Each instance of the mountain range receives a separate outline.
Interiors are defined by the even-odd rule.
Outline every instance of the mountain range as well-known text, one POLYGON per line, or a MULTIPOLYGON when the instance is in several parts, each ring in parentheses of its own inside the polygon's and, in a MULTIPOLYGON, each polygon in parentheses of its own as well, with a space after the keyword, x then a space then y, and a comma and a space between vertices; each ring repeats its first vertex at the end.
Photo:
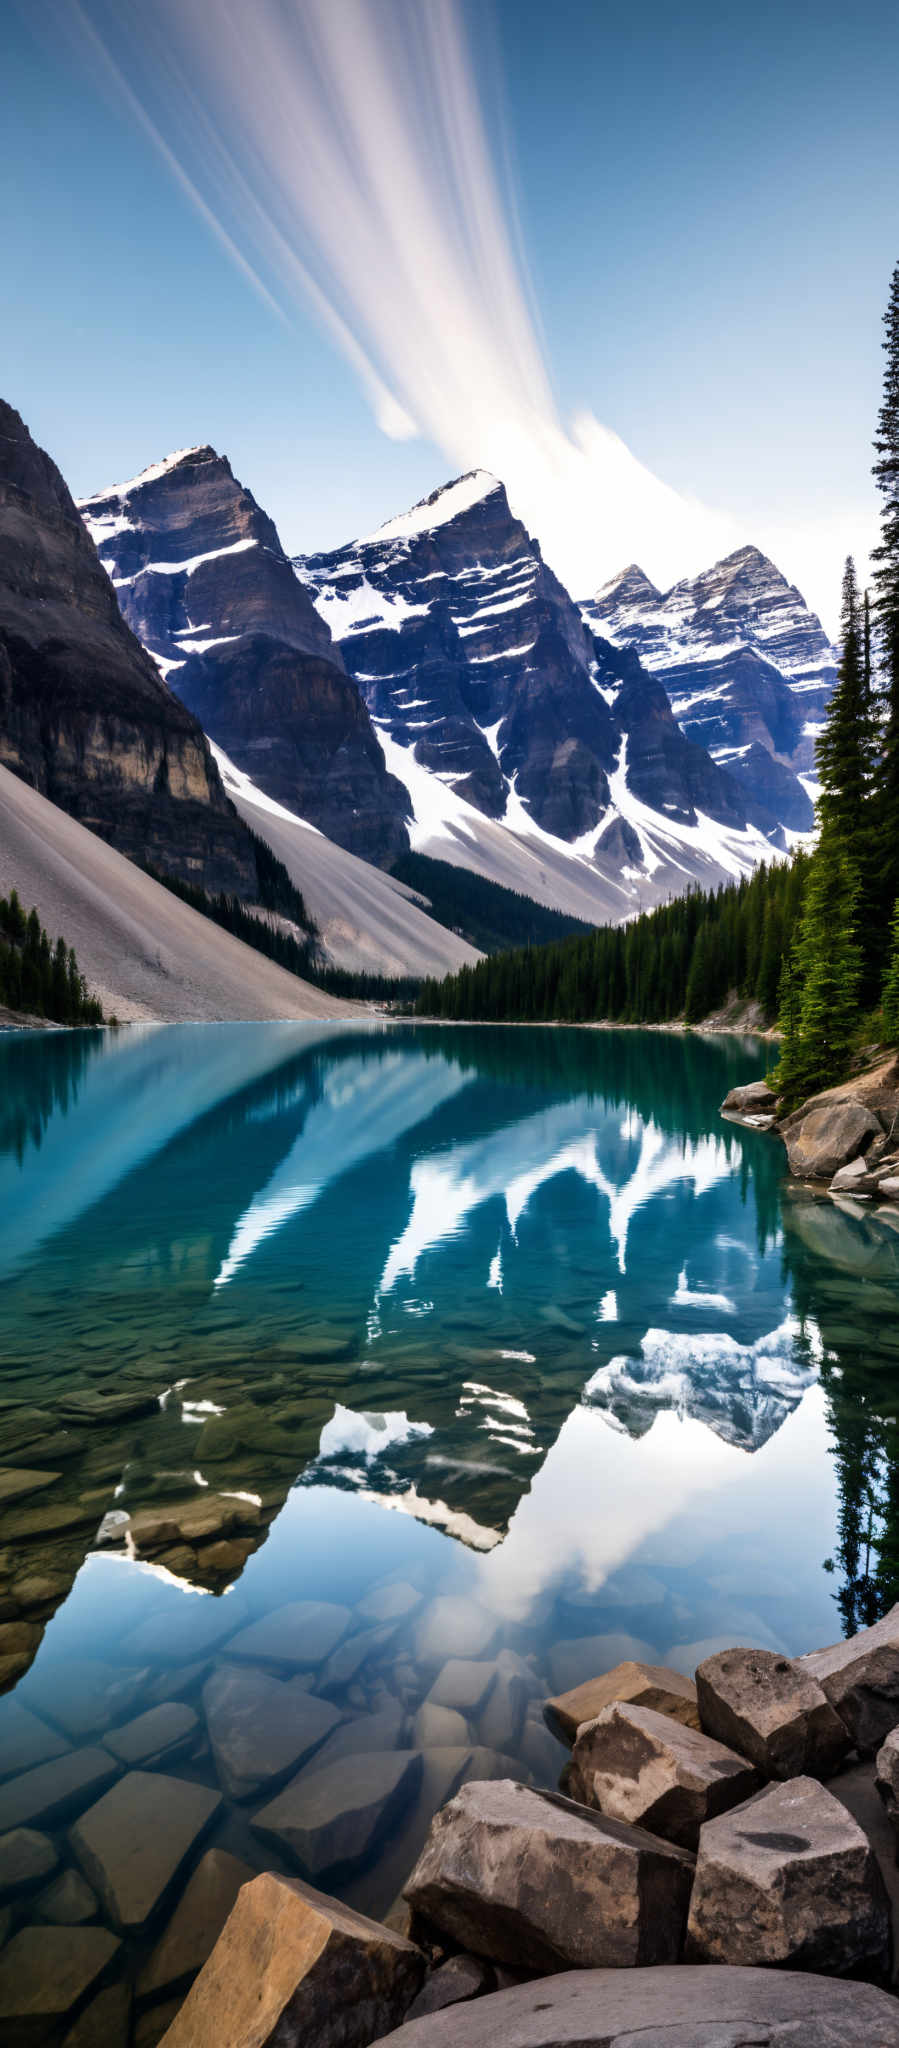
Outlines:
POLYGON ((0 521, 6 544, 0 582, 0 761, 127 856, 251 903, 259 900, 259 840, 269 845, 307 899, 331 959, 389 972, 442 973, 475 956, 462 937, 428 915, 428 901, 389 872, 410 848, 589 923, 619 920, 688 887, 738 877, 812 827, 814 741, 835 675, 833 652, 818 621, 772 563, 750 547, 662 594, 635 565, 578 606, 510 507, 502 481, 480 470, 457 479, 368 536, 330 552, 288 559, 272 520, 211 446, 181 450, 75 506, 59 473, 9 406, 0 410, 0 521))

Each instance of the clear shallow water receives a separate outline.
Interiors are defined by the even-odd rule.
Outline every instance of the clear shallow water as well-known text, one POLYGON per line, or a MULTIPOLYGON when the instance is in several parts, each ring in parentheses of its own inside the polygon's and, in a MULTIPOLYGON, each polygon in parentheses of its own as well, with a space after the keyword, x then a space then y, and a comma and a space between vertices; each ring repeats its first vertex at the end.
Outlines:
MULTIPOLYGON (((8 1495, 0 1513, 0 1587, 10 1655, 28 1666, 0 1706, 0 1823, 21 1773, 8 1702, 14 1699, 81 1751, 159 1702, 182 1701, 197 1715, 179 1749, 149 1761, 168 1778, 222 1790, 204 1703, 212 1673, 242 1668, 327 1700, 375 1748, 423 1752, 423 1775, 339 1856, 325 1825, 301 1866, 320 1884, 379 1914, 390 1908, 438 1803, 464 1768, 554 1780, 564 1756, 541 1725, 541 1698, 631 1654, 689 1670, 718 1644, 738 1641, 798 1652, 867 1620, 895 1594, 894 1420, 899 1392, 899 1234, 871 1215, 787 1188, 780 1144, 718 1118, 726 1088, 765 1069, 757 1043, 631 1032, 373 1026, 186 1027, 0 1039, 0 1459, 8 1495), (482 1662, 488 1699, 476 1673, 462 1724, 414 1719, 450 1656, 482 1662), (300 1602, 330 1603, 333 1649, 312 1642, 313 1620, 279 1612, 300 1602), (267 1615, 272 1626, 244 1652, 239 1633, 267 1615), (12 1498, 21 1471, 57 1475, 12 1498), (131 1413, 100 1407, 127 1393, 131 1413)), ((300 1818, 317 1811, 325 1749, 240 1799, 232 1789, 110 1968, 132 1976, 156 1945, 201 1854, 219 1844, 253 1867, 297 1868, 296 1846, 252 1824, 286 1777, 300 1818)), ((67 1830, 96 1792, 64 1802, 45 1825, 66 1867, 74 1855, 67 1830)), ((12 1932, 37 1913, 35 1889, 14 1897, 12 1932)))

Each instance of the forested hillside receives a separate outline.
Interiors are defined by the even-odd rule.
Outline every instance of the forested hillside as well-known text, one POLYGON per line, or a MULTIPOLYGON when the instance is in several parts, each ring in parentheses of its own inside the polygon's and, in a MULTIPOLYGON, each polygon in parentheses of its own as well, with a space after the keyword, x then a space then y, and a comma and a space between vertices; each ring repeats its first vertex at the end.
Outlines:
POLYGON ((41 924, 36 909, 26 914, 14 888, 9 898, 0 898, 0 1004, 10 1010, 69 1025, 103 1023, 101 1004, 91 996, 80 973, 75 954, 60 936, 54 945, 41 924))

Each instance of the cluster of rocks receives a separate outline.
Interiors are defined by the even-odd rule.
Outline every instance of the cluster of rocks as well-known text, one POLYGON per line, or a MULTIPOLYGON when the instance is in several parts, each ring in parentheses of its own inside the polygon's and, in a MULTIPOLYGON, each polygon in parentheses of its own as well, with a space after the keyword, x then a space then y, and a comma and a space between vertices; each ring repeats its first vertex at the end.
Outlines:
POLYGON ((526 2048, 595 2048, 642 2039, 676 2048, 740 2042, 899 2048, 899 2003, 891 1988, 899 1810, 899 1613, 898 1606, 867 1632, 796 1660, 763 1649, 733 1648, 706 1658, 692 1681, 669 1669, 630 1661, 545 1703, 545 1719, 570 1750, 559 1794, 496 1775, 463 1783, 435 1817, 396 1908, 379 1924, 294 1878, 269 1872, 242 1887, 221 1935, 165 2037, 165 2048, 251 2048, 313 2041, 320 2048, 361 2048, 386 2037, 398 2048, 476 2048, 499 2040, 526 2048))
POLYGON ((764 1080, 731 1089, 721 1109, 726 1117, 761 1129, 776 1129, 785 1143, 790 1171, 796 1179, 824 1183, 836 1198, 899 1203, 899 1058, 892 1056, 859 1079, 809 1099, 790 1115, 778 1117, 778 1097, 764 1080))

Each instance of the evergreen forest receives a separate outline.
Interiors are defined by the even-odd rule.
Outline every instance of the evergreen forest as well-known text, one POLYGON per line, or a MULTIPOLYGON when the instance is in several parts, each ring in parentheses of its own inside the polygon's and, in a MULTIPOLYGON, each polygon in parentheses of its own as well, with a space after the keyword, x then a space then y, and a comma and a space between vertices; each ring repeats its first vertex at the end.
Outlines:
POLYGON ((34 908, 27 915, 14 888, 8 898, 0 898, 0 1004, 9 1010, 68 1025, 99 1024, 103 1022, 102 1006, 90 993, 79 971, 75 953, 60 936, 53 945, 34 908))

